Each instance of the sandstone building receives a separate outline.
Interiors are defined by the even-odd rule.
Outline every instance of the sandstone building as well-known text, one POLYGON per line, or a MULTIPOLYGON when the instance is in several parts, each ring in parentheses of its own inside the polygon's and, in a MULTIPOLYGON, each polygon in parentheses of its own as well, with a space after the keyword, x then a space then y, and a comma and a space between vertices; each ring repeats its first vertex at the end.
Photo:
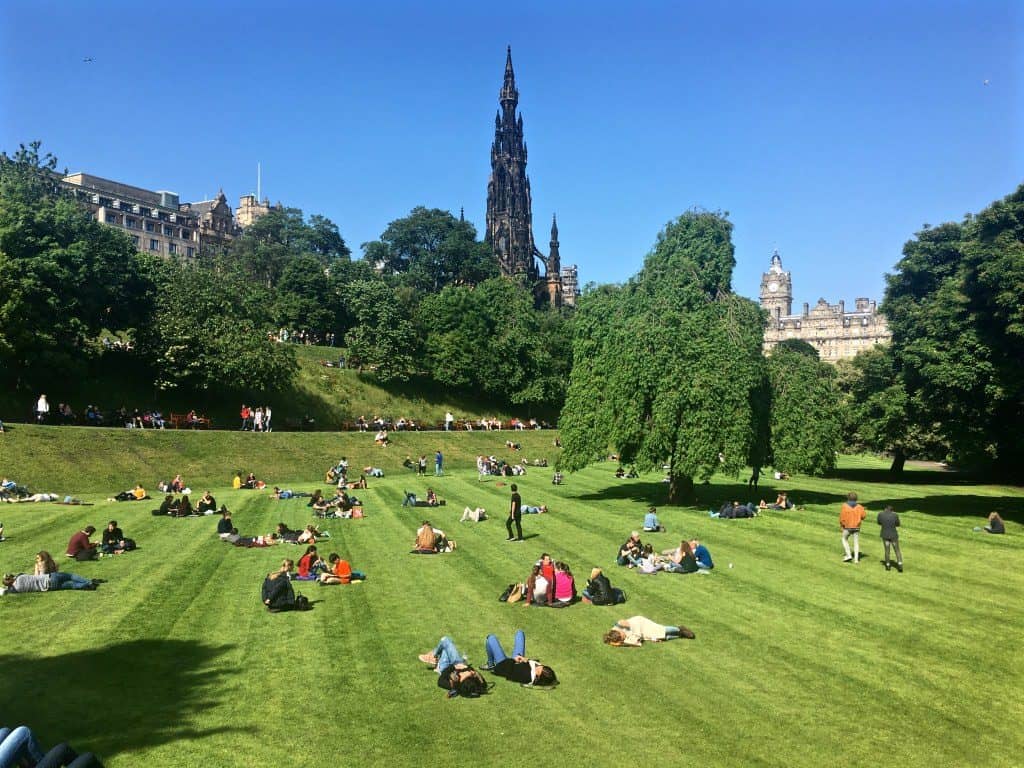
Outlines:
POLYGON ((151 191, 84 173, 74 173, 63 178, 62 185, 87 206, 98 222, 126 230, 137 250, 185 259, 195 259, 201 247, 200 226, 199 218, 195 213, 182 209, 177 194, 165 191, 151 191))
POLYGON ((782 340, 796 338, 809 343, 817 349, 822 360, 828 362, 854 357, 860 351, 891 340, 886 318, 878 312, 876 302, 865 298, 856 298, 853 310, 848 312, 844 300, 831 306, 822 297, 813 308, 804 302, 802 313, 792 314, 792 273, 783 270, 781 258, 776 250, 772 257, 769 270, 762 275, 760 291, 760 304, 769 314, 764 337, 764 348, 766 353, 782 340))

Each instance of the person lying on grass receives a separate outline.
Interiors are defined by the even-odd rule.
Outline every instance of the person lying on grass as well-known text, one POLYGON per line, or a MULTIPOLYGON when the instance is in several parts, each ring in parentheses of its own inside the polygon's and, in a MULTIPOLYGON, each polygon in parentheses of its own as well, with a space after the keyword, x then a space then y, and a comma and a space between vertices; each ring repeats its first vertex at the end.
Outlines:
POLYGON ((485 640, 485 650, 487 657, 487 669, 493 670, 494 674, 507 680, 529 686, 557 686, 558 680, 553 669, 535 659, 526 658, 525 635, 524 630, 517 630, 514 636, 513 654, 511 658, 506 655, 497 637, 490 633, 485 640))
POLYGON ((60 496, 55 493, 35 493, 28 495, 15 498, 8 498, 3 500, 14 503, 59 502, 60 496))
POLYGON ((460 523, 469 520, 475 522, 479 522, 487 518, 485 509, 480 507, 473 509, 467 506, 464 509, 462 516, 459 521, 460 523))
POLYGON ((237 547, 245 547, 249 548, 258 547, 265 547, 280 543, 271 536, 264 536, 262 535, 253 537, 240 535, 237 528, 232 528, 231 533, 221 538, 225 541, 237 547))
POLYGON ((54 572, 37 575, 8 573, 3 576, 2 585, 0 589, 0 596, 11 593, 16 594, 32 592, 46 592, 69 589, 80 590, 95 590, 103 580, 97 579, 90 579, 71 573, 54 572))
POLYGON ((113 497, 108 499, 108 501, 116 501, 120 502, 125 501, 138 501, 150 498, 144 489, 141 484, 137 484, 133 489, 124 491, 119 493, 113 497))
POLYGON ((299 535, 297 539, 297 543, 308 543, 315 544, 318 539, 325 539, 330 538, 329 532, 320 530, 316 525, 308 524, 305 528, 299 535))
POLYGON ((676 626, 659 624, 643 616, 635 616, 628 619, 622 619, 617 621, 614 627, 603 635, 603 643, 618 647, 624 646, 639 647, 646 641, 655 642, 662 642, 674 639, 694 639, 695 635, 692 631, 681 625, 676 626))
POLYGON ((336 553, 330 553, 328 560, 329 564, 329 569, 320 574, 319 582, 321 586, 343 584, 348 584, 354 581, 360 581, 366 578, 364 573, 352 569, 350 564, 336 553))
POLYGON ((438 687, 446 690, 449 698, 457 696, 476 698, 488 692, 488 684, 482 675, 466 662, 465 658, 448 636, 443 636, 432 652, 418 655, 419 660, 434 668, 438 675, 438 687))
POLYGON ((276 526, 274 534, 275 538, 281 541, 291 543, 297 543, 301 532, 297 530, 291 529, 283 522, 279 522, 276 526))
POLYGON ((544 514, 548 513, 548 509, 547 505, 542 505, 538 506, 534 505, 524 505, 522 508, 522 514, 544 514))

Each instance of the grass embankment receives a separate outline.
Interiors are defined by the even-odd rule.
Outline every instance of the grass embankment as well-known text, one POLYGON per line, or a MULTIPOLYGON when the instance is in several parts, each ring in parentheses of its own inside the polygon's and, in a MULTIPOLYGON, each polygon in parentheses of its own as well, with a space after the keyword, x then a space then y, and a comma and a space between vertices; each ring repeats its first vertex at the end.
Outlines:
MULTIPOLYGON (((502 520, 509 488, 478 479, 469 461, 479 451, 511 456, 501 445, 509 433, 416 436, 382 452, 364 435, 157 434, 22 428, 0 438, 0 471, 48 490, 99 498, 134 481, 182 470, 195 488, 209 484, 245 532, 267 532, 278 519, 297 527, 311 520, 303 500, 273 501, 266 494, 225 490, 234 465, 266 469, 268 480, 301 489, 317 487, 325 464, 347 454, 353 466, 382 465, 390 475, 363 492, 366 520, 328 522, 334 538, 321 549, 343 554, 370 577, 363 585, 299 588, 318 602, 311 613, 268 615, 257 603, 261 576, 299 547, 242 550, 223 545, 213 534, 214 518, 173 520, 150 517, 148 504, 0 506, 10 539, 0 545, 2 569, 26 569, 38 548, 59 552, 76 528, 116 517, 142 549, 126 556, 73 566, 76 572, 110 580, 97 593, 9 596, 0 599, 5 642, 0 658, 0 721, 29 723, 48 743, 63 739, 101 754, 109 766, 345 764, 376 765, 619 765, 626 749, 701 765, 1018 765, 1024 742, 1016 722, 1024 704, 1024 670, 1016 647, 1024 629, 1020 487, 961 484, 954 475, 910 471, 900 484, 882 482, 881 462, 846 458, 834 478, 762 483, 761 497, 786 488, 805 509, 737 521, 710 520, 705 508, 732 497, 749 498, 744 487, 724 477, 701 489, 702 508, 660 508, 668 533, 650 536, 659 549, 700 534, 718 563, 712 576, 645 576, 613 566, 614 553, 650 502, 662 504, 665 488, 655 476, 617 482, 611 464, 596 465, 553 488, 547 469, 517 479, 527 503, 549 503, 552 514, 525 517, 526 544, 505 543, 502 520), (446 633, 479 665, 486 633, 495 631, 507 645, 519 626, 527 631, 528 651, 555 667, 563 684, 551 692, 530 691, 499 680, 490 696, 478 701, 444 699, 433 675, 414 658, 446 633), (601 565, 630 598, 624 607, 602 608, 582 604, 560 611, 497 603, 496 596, 508 582, 522 580, 542 550, 570 563, 581 586, 593 564, 601 565), (875 524, 868 518, 859 565, 843 565, 836 519, 839 502, 852 487, 873 512, 890 502, 902 513, 905 574, 883 570, 875 524), (634 649, 605 648, 599 638, 615 618, 639 614, 694 628, 698 639, 634 649), (460 542, 456 554, 432 557, 407 555, 415 528, 425 513, 460 542), (422 480, 396 467, 405 454, 434 450, 440 440, 448 460, 446 477, 422 480), (443 509, 401 509, 402 490, 422 490, 429 482, 449 501, 443 509), (1007 512, 1009 536, 994 537, 970 531, 996 506, 1007 512), (485 506, 493 518, 478 525, 456 522, 464 504, 485 506)), ((554 457, 550 433, 522 434, 525 455, 554 457)))
MULTIPOLYGON (((122 405, 128 410, 158 408, 165 414, 185 413, 193 409, 212 418, 215 428, 237 428, 241 402, 272 407, 274 428, 278 431, 298 429, 306 417, 311 417, 313 430, 334 430, 362 415, 369 419, 377 415, 396 420, 400 417, 431 425, 439 424, 449 409, 457 418, 479 419, 486 416, 506 420, 514 416, 545 418, 553 422, 558 414, 488 402, 484 399, 453 394, 431 381, 420 379, 383 385, 368 375, 349 369, 328 368, 319 363, 323 360, 337 361, 341 351, 335 348, 295 345, 298 369, 292 385, 278 392, 239 392, 228 395, 177 391, 165 392, 157 391, 126 363, 122 353, 110 352, 84 377, 55 377, 44 389, 54 413, 59 402, 69 402, 77 414, 83 414, 88 404, 95 404, 109 415, 122 405)), ((0 419, 7 421, 29 420, 39 392, 12 392, 0 390, 0 419)))

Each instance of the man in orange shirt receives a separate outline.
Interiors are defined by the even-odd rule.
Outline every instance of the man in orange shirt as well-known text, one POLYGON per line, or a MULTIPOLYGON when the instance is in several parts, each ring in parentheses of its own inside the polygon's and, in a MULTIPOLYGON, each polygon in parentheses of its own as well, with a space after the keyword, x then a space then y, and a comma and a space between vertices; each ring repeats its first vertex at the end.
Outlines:
POLYGON ((856 492, 849 492, 847 500, 842 506, 839 518, 839 522, 842 533, 842 542, 845 554, 843 562, 859 562, 859 533, 861 524, 866 516, 866 509, 858 503, 858 498, 856 492), (853 537, 853 552, 852 555, 848 539, 853 537))
POLYGON ((321 574, 320 579, 320 585, 348 584, 354 581, 360 581, 365 579, 365 575, 361 572, 352 569, 350 563, 342 558, 336 553, 332 553, 328 558, 330 565, 330 570, 321 574))

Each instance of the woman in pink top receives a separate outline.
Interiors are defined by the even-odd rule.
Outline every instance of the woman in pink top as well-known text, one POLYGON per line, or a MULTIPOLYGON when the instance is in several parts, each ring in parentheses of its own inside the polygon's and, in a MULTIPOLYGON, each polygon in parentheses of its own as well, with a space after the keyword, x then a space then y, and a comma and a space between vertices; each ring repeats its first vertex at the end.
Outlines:
POLYGON ((576 590, 574 580, 569 567, 564 563, 559 561, 555 563, 555 569, 554 580, 555 584, 554 591, 554 599, 553 607, 563 607, 571 604, 576 599, 576 590))

